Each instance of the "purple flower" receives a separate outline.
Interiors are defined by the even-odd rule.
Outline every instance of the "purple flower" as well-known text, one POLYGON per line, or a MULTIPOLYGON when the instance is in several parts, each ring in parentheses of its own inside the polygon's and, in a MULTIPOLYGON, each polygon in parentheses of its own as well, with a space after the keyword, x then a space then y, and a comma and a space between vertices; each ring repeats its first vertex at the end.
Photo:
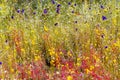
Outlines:
POLYGON ((74 11, 71 12, 74 13, 74 11))
POLYGON ((75 28, 76 31, 78 31, 78 28, 75 28))
POLYGON ((53 24, 56 26, 59 24, 57 23, 53 24))
POLYGON ((107 20, 106 16, 102 16, 102 20, 107 20))
POLYGON ((60 7, 62 5, 58 4, 57 7, 60 7))
POLYGON ((60 11, 60 9, 61 8, 57 7, 56 11, 59 15, 60 11))
POLYGON ((89 10, 91 10, 91 7, 89 7, 89 10))
POLYGON ((24 9, 22 9, 21 13, 24 13, 24 9))
POLYGON ((77 23, 77 21, 74 22, 77 23))
POLYGON ((109 47, 107 46, 105 46, 105 49, 109 47))
POLYGON ((11 16, 12 19, 14 19, 14 16, 11 16))
POLYGON ((104 35, 101 35, 102 38, 104 38, 104 35))
POLYGON ((0 65, 2 65, 2 62, 0 62, 0 65))
POLYGON ((18 8, 17 13, 20 13, 20 9, 19 10, 18 8))
POLYGON ((44 14, 47 14, 48 10, 47 12, 47 9, 44 9, 44 14))
POLYGON ((103 5, 99 6, 103 9, 104 9, 104 6, 103 5))
POLYGON ((33 12, 34 16, 36 13, 37 12, 33 12))
POLYGON ((4 41, 7 43, 8 41, 9 40, 4 41))
POLYGON ((71 5, 71 2, 68 2, 68 5, 71 5))
POLYGON ((55 4, 55 1, 53 0, 51 0, 52 4, 55 4))
POLYGON ((77 4, 74 4, 75 7, 77 4))

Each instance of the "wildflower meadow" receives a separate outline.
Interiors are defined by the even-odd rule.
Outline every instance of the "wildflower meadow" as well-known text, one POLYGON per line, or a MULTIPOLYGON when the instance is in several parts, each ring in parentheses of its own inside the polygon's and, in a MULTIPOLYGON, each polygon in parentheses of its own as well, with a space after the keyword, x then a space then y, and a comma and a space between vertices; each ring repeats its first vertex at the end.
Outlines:
POLYGON ((0 0, 0 80, 120 80, 120 0, 0 0))

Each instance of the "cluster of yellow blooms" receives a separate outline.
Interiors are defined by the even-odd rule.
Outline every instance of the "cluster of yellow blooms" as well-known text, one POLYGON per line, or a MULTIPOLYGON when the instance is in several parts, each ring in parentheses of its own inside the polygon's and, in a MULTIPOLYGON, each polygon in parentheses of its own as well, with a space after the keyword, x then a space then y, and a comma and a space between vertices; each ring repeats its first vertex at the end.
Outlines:
POLYGON ((73 80, 73 77, 69 75, 68 77, 67 75, 67 80, 73 80))

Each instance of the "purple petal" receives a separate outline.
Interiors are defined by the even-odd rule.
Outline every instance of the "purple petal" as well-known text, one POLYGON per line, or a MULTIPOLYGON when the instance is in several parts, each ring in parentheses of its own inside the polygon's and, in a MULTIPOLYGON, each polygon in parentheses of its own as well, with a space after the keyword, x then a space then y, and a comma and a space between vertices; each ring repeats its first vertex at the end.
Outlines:
POLYGON ((14 16, 11 16, 12 19, 14 19, 14 16))
POLYGON ((104 38, 104 35, 101 35, 102 38, 104 38))
POLYGON ((106 16, 102 16, 102 20, 106 20, 107 19, 106 16))
POLYGON ((51 0, 52 4, 55 4, 55 1, 53 0, 51 0))
POLYGON ((56 10, 56 11, 59 15, 60 12, 60 10, 59 6, 56 10))
POLYGON ((58 4, 57 7, 60 7, 62 5, 58 4))
POLYGON ((48 10, 47 12, 47 9, 44 9, 44 14, 47 14, 48 10))
POLYGON ((105 49, 109 47, 107 46, 105 46, 105 49))
POLYGON ((71 5, 71 2, 68 2, 68 5, 71 5))
POLYGON ((20 9, 19 10, 18 8, 17 13, 20 13, 20 9))
POLYGON ((21 12, 24 13, 24 9, 23 8, 21 12))
POLYGON ((77 23, 77 21, 74 22, 77 23))
POLYGON ((33 12, 34 16, 36 13, 37 12, 33 12))
POLYGON ((74 11, 71 12, 74 13, 74 11))
POLYGON ((0 65, 2 65, 2 62, 0 62, 0 65))
POLYGON ((59 24, 57 23, 53 24, 56 26, 59 24))
POLYGON ((91 7, 89 7, 89 10, 91 10, 91 7))
POLYGON ((74 4, 75 7, 77 4, 74 4))
POLYGON ((103 5, 99 6, 103 9, 104 9, 104 6, 103 5))

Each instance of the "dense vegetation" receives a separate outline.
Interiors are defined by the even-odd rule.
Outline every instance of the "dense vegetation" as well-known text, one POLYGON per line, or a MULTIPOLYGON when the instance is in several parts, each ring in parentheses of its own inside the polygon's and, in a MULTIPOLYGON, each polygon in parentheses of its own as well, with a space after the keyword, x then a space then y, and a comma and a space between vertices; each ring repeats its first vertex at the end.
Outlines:
POLYGON ((0 80, 120 80, 120 0, 0 0, 0 80))

